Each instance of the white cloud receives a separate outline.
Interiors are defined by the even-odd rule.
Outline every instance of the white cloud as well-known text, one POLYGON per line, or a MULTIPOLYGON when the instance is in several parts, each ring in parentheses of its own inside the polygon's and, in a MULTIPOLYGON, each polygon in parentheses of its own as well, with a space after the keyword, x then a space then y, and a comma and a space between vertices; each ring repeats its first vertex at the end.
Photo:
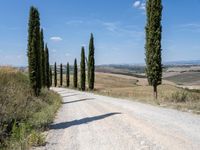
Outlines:
POLYGON ((142 2, 139 8, 140 9, 145 10, 146 9, 146 5, 143 1, 143 4, 142 2))
POLYGON ((196 32, 200 32, 200 23, 186 23, 188 24, 183 24, 178 26, 179 29, 181 29, 181 31, 189 31, 196 32))
POLYGON ((140 7, 141 3, 140 1, 135 1, 133 4, 134 7, 136 8, 140 7))
POLYGON ((61 41, 64 40, 60 37, 56 36, 54 37, 52 37, 49 39, 55 42, 61 41))
POLYGON ((136 26, 128 25, 123 25, 122 23, 118 22, 104 22, 102 21, 101 23, 103 27, 104 25, 105 29, 109 31, 116 36, 126 36, 141 38, 142 36, 142 39, 144 35, 143 30, 142 30, 136 26))
POLYGON ((138 9, 145 10, 146 5, 145 2, 141 0, 138 0, 133 3, 133 7, 138 9))
POLYGON ((185 24, 181 25, 181 27, 186 28, 200 28, 200 24, 194 23, 187 23, 189 24, 185 24))
POLYGON ((102 22, 102 25, 106 27, 106 29, 112 32, 116 31, 118 28, 118 23, 116 22, 102 22))

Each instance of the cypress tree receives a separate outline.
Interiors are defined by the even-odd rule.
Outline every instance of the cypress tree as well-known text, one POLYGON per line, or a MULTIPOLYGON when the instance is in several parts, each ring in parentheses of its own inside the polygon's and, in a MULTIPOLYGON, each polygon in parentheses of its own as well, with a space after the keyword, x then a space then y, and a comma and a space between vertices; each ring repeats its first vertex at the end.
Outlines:
POLYGON ((78 73, 77 60, 75 58, 74 65, 74 75, 73 76, 74 88, 77 88, 78 77, 78 73))
POLYGON ((146 33, 146 43, 145 47, 146 51, 145 56, 146 54, 146 74, 148 79, 149 85, 153 86, 153 88, 154 98, 157 99, 157 86, 161 84, 162 82, 162 66, 161 49, 161 45, 162 27, 161 23, 162 17, 162 1, 160 0, 147 0, 146 7, 147 16, 146 33))
POLYGON ((54 68, 54 85, 56 88, 57 84, 57 66, 55 61, 54 68))
POLYGON ((85 91, 85 75, 86 77, 85 70, 85 52, 84 47, 82 47, 81 51, 81 55, 80 70, 80 89, 83 91, 85 91))
POLYGON ((41 69, 42 71, 41 76, 42 86, 45 87, 46 85, 46 75, 45 77, 46 73, 46 70, 45 65, 46 67, 45 60, 45 55, 44 44, 43 29, 41 29, 40 34, 40 44, 41 58, 42 59, 41 62, 41 69))
POLYGON ((70 63, 67 63, 66 72, 66 86, 69 87, 70 83, 70 68, 68 67, 70 67, 69 64, 70 63))
POLYGON ((95 75, 95 66, 94 51, 95 51, 94 44, 94 38, 92 32, 91 34, 89 46, 88 62, 88 73, 87 71, 88 77, 88 86, 90 90, 93 90, 94 89, 95 75))
POLYGON ((36 96, 39 96, 41 89, 42 84, 41 81, 41 61, 40 42, 40 19, 38 10, 34 7, 32 6, 30 9, 28 28, 28 53, 27 51, 28 58, 29 76, 30 84, 36 96))
POLYGON ((50 65, 49 67, 49 53, 48 48, 46 43, 45 48, 45 62, 46 66, 45 64, 46 71, 45 75, 46 79, 46 86, 49 90, 50 85, 50 81, 49 72, 50 65))
POLYGON ((52 86, 52 70, 50 65, 49 72, 49 76, 50 86, 52 86))
POLYGON ((62 62, 60 65, 60 85, 62 88, 63 82, 63 75, 62 62))

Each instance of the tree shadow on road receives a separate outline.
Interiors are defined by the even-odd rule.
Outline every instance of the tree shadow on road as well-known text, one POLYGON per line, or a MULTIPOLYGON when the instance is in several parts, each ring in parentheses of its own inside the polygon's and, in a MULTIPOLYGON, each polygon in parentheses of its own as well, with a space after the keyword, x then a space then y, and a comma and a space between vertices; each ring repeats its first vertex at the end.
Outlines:
POLYGON ((79 95, 77 94, 63 95, 61 94, 61 95, 63 98, 68 97, 79 95))
POLYGON ((91 100, 95 99, 93 98, 86 98, 82 99, 76 100, 66 102, 62 102, 62 104, 67 104, 79 102, 91 100))
POLYGON ((75 120, 68 122, 64 122, 56 124, 54 124, 50 125, 50 129, 55 129, 55 130, 59 129, 63 129, 68 128, 74 126, 85 124, 95 121, 99 120, 115 115, 122 114, 119 112, 115 112, 113 113, 109 113, 102 115, 95 116, 93 117, 89 117, 77 120, 75 120))
MULTIPOLYGON (((65 94, 66 92, 69 93, 68 91, 64 90, 60 90, 55 92, 62 93, 64 92, 65 94)), ((71 91, 70 93, 72 93, 71 91)))

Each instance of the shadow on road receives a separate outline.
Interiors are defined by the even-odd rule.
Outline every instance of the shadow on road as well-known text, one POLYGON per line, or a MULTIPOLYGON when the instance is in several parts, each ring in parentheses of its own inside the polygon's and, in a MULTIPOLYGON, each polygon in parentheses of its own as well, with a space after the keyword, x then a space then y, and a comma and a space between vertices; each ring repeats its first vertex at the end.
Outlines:
POLYGON ((66 95, 62 95, 62 94, 60 95, 64 98, 65 97, 69 97, 79 95, 77 94, 66 95))
POLYGON ((64 122, 56 124, 50 125, 50 129, 56 129, 54 130, 59 129, 63 129, 68 128, 74 126, 80 125, 88 123, 99 120, 115 115, 122 114, 119 112, 113 112, 115 113, 110 113, 102 115, 92 117, 82 118, 84 119, 75 120, 68 122, 64 122))
MULTIPOLYGON (((61 93, 65 92, 66 94, 66 90, 59 90, 55 92, 61 93)), ((67 93, 68 93, 68 92, 67 91, 67 93)))
POLYGON ((76 100, 66 102, 62 102, 62 104, 68 104, 78 102, 90 100, 93 100, 95 98, 86 98, 82 99, 76 100))

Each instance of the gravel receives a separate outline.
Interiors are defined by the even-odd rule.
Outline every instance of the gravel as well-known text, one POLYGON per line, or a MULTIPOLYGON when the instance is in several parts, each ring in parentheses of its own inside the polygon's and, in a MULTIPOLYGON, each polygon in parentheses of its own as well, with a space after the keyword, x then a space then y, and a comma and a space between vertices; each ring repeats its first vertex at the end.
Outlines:
POLYGON ((154 106, 133 101, 107 97, 63 88, 53 88, 53 90, 59 93, 63 98, 63 104, 56 117, 54 123, 50 125, 50 129, 48 132, 46 142, 48 143, 43 147, 33 148, 40 150, 199 150, 200 146, 200 116, 192 114, 154 106))

